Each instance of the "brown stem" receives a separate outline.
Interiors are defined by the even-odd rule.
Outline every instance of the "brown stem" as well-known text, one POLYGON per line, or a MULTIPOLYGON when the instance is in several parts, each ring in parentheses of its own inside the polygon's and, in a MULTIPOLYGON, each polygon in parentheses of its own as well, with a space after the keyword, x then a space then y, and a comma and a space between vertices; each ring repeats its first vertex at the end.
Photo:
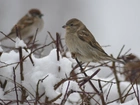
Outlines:
MULTIPOLYGON (((84 72, 83 71, 84 71, 80 63, 76 57, 76 62, 77 62, 81 70, 81 72, 83 72, 86 77, 89 76, 84 72)), ((90 80, 89 81, 89 82, 92 87, 96 92, 99 96, 100 93, 90 80)))
POLYGON ((115 77, 116 82, 117 86, 118 94, 119 94, 120 102, 123 103, 123 101, 120 87, 120 82, 117 75, 117 71, 115 66, 115 62, 113 62, 112 66, 114 75, 115 77))
POLYGON ((14 76, 13 74, 13 79, 15 87, 16 98, 17 100, 17 105, 19 105, 19 102, 17 89, 16 82, 16 78, 15 69, 13 67, 13 72, 14 76))
POLYGON ((56 33, 56 42, 57 54, 57 61, 61 60, 60 59, 59 54, 59 35, 60 34, 56 33))
POLYGON ((102 88, 100 79, 98 80, 100 91, 101 91, 100 96, 102 103, 102 105, 107 105, 104 99, 103 91, 102 88))

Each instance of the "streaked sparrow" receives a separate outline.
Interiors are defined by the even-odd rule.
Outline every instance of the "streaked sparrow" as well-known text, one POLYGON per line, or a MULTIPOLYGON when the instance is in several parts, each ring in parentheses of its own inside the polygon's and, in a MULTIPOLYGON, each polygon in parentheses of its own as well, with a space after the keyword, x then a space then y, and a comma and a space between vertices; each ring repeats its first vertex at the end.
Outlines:
MULTIPOLYGON (((16 25, 18 29, 20 34, 21 34, 21 38, 25 41, 27 38, 32 37, 33 37, 37 29, 38 29, 38 31, 39 33, 42 29, 44 25, 44 22, 42 18, 43 14, 39 11, 41 10, 36 9, 32 9, 28 11, 28 13, 19 20, 16 25)), ((7 38, 9 37, 13 39, 16 38, 16 30, 15 26, 14 26, 9 34, 8 33, 8 37, 6 37, 5 37, 1 39, 0 40, 1 41, 6 40, 4 39, 9 39, 7 38)))
POLYGON ((120 62, 122 63, 122 61, 120 61, 110 56, 104 51, 100 45, 96 40, 92 34, 81 21, 75 18, 68 20, 66 24, 62 27, 66 29, 65 40, 66 44, 69 50, 70 51, 73 58, 77 58, 79 60, 83 62, 99 62, 103 60, 108 60, 120 62))

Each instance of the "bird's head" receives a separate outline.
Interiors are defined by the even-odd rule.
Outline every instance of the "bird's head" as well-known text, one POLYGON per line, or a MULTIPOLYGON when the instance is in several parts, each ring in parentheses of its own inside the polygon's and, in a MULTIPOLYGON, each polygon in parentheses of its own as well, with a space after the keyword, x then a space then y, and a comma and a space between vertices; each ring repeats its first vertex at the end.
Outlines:
POLYGON ((68 20, 64 26, 61 27, 64 28, 68 31, 73 32, 77 32, 75 31, 79 30, 84 27, 84 24, 79 20, 75 18, 68 20))
POLYGON ((44 15, 39 11, 41 10, 35 9, 31 9, 30 11, 29 9, 29 14, 33 17, 38 17, 40 18, 44 15))

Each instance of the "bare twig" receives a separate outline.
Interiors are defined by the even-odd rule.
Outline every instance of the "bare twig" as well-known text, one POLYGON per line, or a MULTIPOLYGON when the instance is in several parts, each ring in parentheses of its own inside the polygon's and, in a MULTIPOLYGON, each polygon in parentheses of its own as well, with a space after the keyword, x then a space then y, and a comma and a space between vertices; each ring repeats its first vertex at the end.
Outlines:
POLYGON ((113 84, 111 82, 111 85, 106 96, 106 100, 107 102, 108 98, 111 88, 113 84))
POLYGON ((42 79, 39 79, 36 86, 36 94, 35 105, 37 105, 37 102, 39 102, 40 104, 39 99, 42 97, 39 97, 39 86, 40 82, 44 82, 42 81, 48 77, 48 75, 46 76, 42 79))
POLYGON ((16 98, 17 100, 17 105, 19 105, 19 102, 17 89, 16 82, 16 78, 15 69, 13 67, 13 72, 14 76, 13 74, 13 79, 15 87, 16 98))
POLYGON ((133 84, 133 87, 132 87, 136 98, 138 103, 138 105, 140 105, 140 104, 139 91, 138 86, 136 82, 136 81, 135 79, 136 87, 136 91, 133 84))
MULTIPOLYGON (((120 98, 118 98, 114 100, 106 103, 107 104, 109 104, 114 102, 120 100, 120 98)), ((130 95, 134 94, 134 92, 127 94, 121 97, 122 98, 126 97, 130 95)))
POLYGON ((15 41, 7 35, 5 34, 1 31, 0 32, 1 33, 6 37, 8 38, 15 43, 15 41))
MULTIPOLYGON (((81 73, 82 71, 87 78, 88 75, 84 72, 83 71, 83 69, 80 63, 76 57, 76 60, 81 70, 81 73)), ((97 89, 89 79, 89 82, 92 87, 96 92, 98 94, 100 94, 98 90, 97 89)))
POLYGON ((57 54, 57 61, 61 60, 60 59, 59 54, 60 49, 59 48, 59 35, 60 34, 56 33, 56 42, 57 54))
POLYGON ((100 96, 102 103, 102 105, 106 105, 106 101, 105 103, 103 92, 100 79, 98 80, 100 91, 101 91, 100 96))
POLYGON ((98 70, 96 70, 89 78, 87 75, 87 78, 81 81, 83 82, 80 84, 80 88, 82 86, 94 77, 100 70, 99 68, 98 70))
POLYGON ((127 49, 129 50, 125 52, 124 55, 125 55, 132 49, 127 49))
POLYGON ((53 37, 49 31, 47 31, 54 44, 56 45, 56 41, 53 37))
POLYGON ((21 81, 25 80, 24 79, 23 72, 23 61, 22 54, 23 56, 22 52, 22 48, 20 46, 19 51, 19 59, 20 63, 19 61, 20 65, 20 73, 21 81))
POLYGON ((63 100, 61 101, 61 105, 64 105, 68 97, 68 91, 70 83, 70 81, 69 81, 67 86, 65 94, 63 100))
MULTIPOLYGON (((22 49, 23 48, 19 47, 19 59, 20 63, 19 61, 20 65, 20 77, 22 82, 24 80, 23 71, 23 62, 22 58, 23 60, 22 56, 23 54, 22 53, 22 49)), ((25 99, 26 99, 26 95, 25 97, 26 92, 22 86, 21 89, 22 92, 21 97, 21 104, 23 104, 25 99)), ((15 26, 16 28, 16 34, 18 38, 19 35, 19 31, 17 26, 15 26)), ((20 37, 21 39, 21 34, 20 37)), ((16 69, 15 67, 14 69, 16 69)))
POLYGON ((123 45, 117 57, 118 58, 119 58, 125 46, 126 45, 123 45))
MULTIPOLYGON (((29 57, 32 64, 34 67, 34 62, 31 55, 29 57)), ((28 52, 27 48, 24 48, 26 52, 28 52)))
POLYGON ((121 104, 122 102, 123 104, 123 101, 120 87, 120 82, 117 75, 117 71, 115 66, 115 62, 113 62, 112 65, 113 71, 117 85, 118 92, 121 104))
MULTIPOLYGON (((33 41, 33 46, 35 43, 38 31, 38 27, 36 30, 36 31, 33 41)), ((32 53, 33 48, 32 46, 31 51, 32 53)))

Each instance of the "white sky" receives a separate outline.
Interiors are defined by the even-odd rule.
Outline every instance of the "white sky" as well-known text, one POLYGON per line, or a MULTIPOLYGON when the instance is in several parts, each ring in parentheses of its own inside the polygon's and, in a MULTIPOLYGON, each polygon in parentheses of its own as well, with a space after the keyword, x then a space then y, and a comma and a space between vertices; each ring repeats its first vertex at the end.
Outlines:
MULTIPOLYGON (((140 31, 139 29, 140 25, 140 1, 138 0, 11 0, 0 0, 0 20, 1 18, 0 30, 7 34, 8 34, 13 26, 21 17, 25 15, 29 9, 33 8, 37 8, 41 10, 44 15, 45 26, 41 33, 39 35, 40 42, 44 39, 46 34, 48 30, 49 31, 54 35, 55 38, 55 33, 58 32, 62 33, 63 38, 65 33, 62 27, 68 19, 75 17, 81 20, 89 29, 94 35, 97 41, 102 45, 111 45, 111 47, 104 48, 107 53, 110 54, 114 54, 114 56, 116 56, 121 48, 125 43, 126 46, 124 52, 131 48, 131 52, 135 54, 140 56, 139 52, 140 52, 139 44, 140 36, 139 37, 140 31)), ((0 34, 0 38, 2 37, 0 34)))

